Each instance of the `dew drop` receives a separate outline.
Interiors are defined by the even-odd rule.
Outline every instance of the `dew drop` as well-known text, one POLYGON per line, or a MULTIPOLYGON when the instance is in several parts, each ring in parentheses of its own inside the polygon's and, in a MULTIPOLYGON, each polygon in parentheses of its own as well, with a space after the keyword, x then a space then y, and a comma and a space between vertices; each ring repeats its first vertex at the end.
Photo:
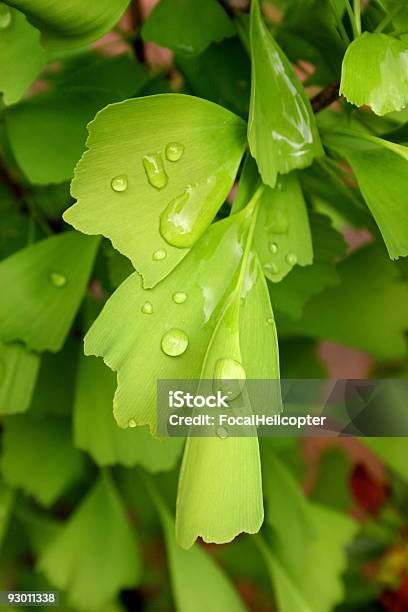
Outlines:
POLYGON ((168 177, 165 170, 162 158, 160 153, 156 153, 149 155, 145 155, 142 159, 143 164, 146 175, 149 182, 154 188, 158 189, 162 189, 166 186, 168 181, 168 177))
POLYGON ((173 356, 178 356, 184 353, 188 346, 189 340, 187 334, 183 331, 179 329, 173 328, 164 334, 161 343, 161 347, 163 351, 166 355, 173 356))
POLYGON ((141 309, 142 313, 147 314, 152 314, 153 312, 153 306, 151 302, 147 301, 143 304, 143 305, 141 309))
POLYGON ((216 428, 216 433, 219 439, 226 439, 228 436, 229 435, 227 429, 221 426, 220 426, 216 428))
POLYGON ((286 257, 286 260, 289 265, 294 266, 297 262, 297 257, 295 253, 288 253, 286 257))
POLYGON ((267 323, 270 325, 273 325, 274 323, 274 319, 271 317, 267 319, 267 323))
POLYGON ((279 249, 278 250, 278 246, 276 242, 270 242, 269 245, 269 249, 272 254, 277 254, 279 249))
POLYGON ((187 298, 187 294, 184 292, 175 292, 172 297, 173 301, 177 304, 181 304, 185 302, 187 298))
POLYGON ((268 263, 263 266, 265 273, 269 273, 273 275, 279 274, 280 270, 279 266, 275 263, 268 263))
POLYGON ((133 428, 137 427, 137 423, 135 419, 133 418, 128 421, 128 426, 129 428, 133 428))
POLYGON ((177 162, 182 156, 185 148, 184 145, 176 142, 172 142, 172 143, 167 144, 165 154, 166 152, 166 157, 169 161, 173 162, 177 162))
POLYGON ((214 379, 218 382, 218 386, 222 392, 226 394, 231 401, 241 394, 243 383, 246 378, 245 370, 241 363, 231 358, 221 358, 216 363, 214 373, 214 379))
POLYGON ((0 29, 5 29, 10 26, 12 19, 12 14, 10 8, 2 3, 0 5, 0 29))
POLYGON ((67 281, 67 280, 66 276, 58 272, 52 272, 49 277, 51 282, 55 287, 60 288, 64 287, 66 285, 67 281))
POLYGON ((123 174, 117 176, 112 179, 111 184, 112 189, 117 192, 122 192, 126 190, 128 186, 128 180, 127 175, 123 174))
POLYGON ((153 253, 152 258, 153 260, 158 261, 165 259, 167 255, 167 253, 165 249, 158 249, 153 253))

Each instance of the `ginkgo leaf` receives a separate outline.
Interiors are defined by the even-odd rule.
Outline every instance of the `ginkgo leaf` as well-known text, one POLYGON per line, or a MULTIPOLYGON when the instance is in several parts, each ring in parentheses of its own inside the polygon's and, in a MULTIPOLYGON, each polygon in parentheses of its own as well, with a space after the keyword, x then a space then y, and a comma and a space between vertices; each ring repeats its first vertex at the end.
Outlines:
POLYGON ((40 43, 40 34, 32 25, 28 23, 24 15, 19 11, 1 4, 2 18, 8 24, 0 28, 0 90, 3 94, 5 103, 12 104, 19 100, 41 71, 46 62, 46 54, 40 43))
POLYGON ((206 612, 210 609, 215 612, 244 612, 246 608, 227 578, 212 558, 202 547, 197 544, 189 550, 183 550, 178 546, 174 534, 174 523, 170 514, 156 490, 149 481, 152 498, 159 513, 163 528, 173 591, 177 612, 206 612))
POLYGON ((160 0, 143 26, 142 33, 144 40, 154 42, 163 47, 170 48, 178 54, 190 56, 201 54, 210 43, 219 41, 226 37, 232 36, 235 31, 232 23, 220 4, 214 0, 160 0))
POLYGON ((8 109, 6 115, 6 126, 10 144, 17 162, 30 182, 42 185, 69 180, 73 177, 74 168, 80 158, 85 146, 87 131, 86 127, 97 112, 109 104, 137 94, 146 82, 147 74, 135 60, 126 53, 107 59, 102 56, 95 58, 91 55, 93 60, 89 69, 78 70, 72 74, 62 75, 55 85, 40 93, 8 109), (98 74, 98 82, 93 84, 92 75, 98 74), (29 131, 30 138, 26 139, 29 131))
POLYGON ((325 143, 347 159, 353 170, 364 198, 381 232, 389 254, 392 259, 408 255, 408 208, 406 204, 405 194, 408 190, 408 148, 374 137, 365 135, 364 133, 345 130, 337 133, 328 133, 325 137, 325 143))
POLYGON ((61 348, 82 299, 92 268, 94 259, 99 242, 97 238, 90 238, 75 232, 67 232, 43 240, 27 247, 12 255, 0 263, 0 285, 8 288, 0 303, 0 337, 4 342, 23 341, 30 350, 42 351, 46 350, 57 351, 61 348))
POLYGON ((66 49, 84 46, 103 36, 117 23, 127 7, 129 0, 99 0, 95 3, 85 3, 81 0, 70 0, 70 2, 50 4, 49 0, 6 0, 6 4, 22 11, 33 24, 40 29, 42 36, 42 42, 45 47, 51 50, 66 49))
POLYGON ((7 417, 3 438, 4 447, 1 459, 1 468, 5 481, 12 486, 22 488, 27 494, 32 495, 41 505, 48 506, 55 502, 64 491, 80 477, 83 466, 83 456, 72 446, 69 420, 58 418, 49 418, 45 421, 31 419, 27 416, 7 417))
POLYGON ((106 303, 101 313, 85 337, 85 354, 102 356, 109 367, 118 373, 118 386, 114 400, 114 414, 119 426, 126 427, 130 420, 138 425, 149 424, 152 430, 156 431, 156 380, 161 379, 199 379, 206 350, 226 296, 226 292, 239 268, 242 256, 242 243, 248 229, 249 217, 245 210, 239 214, 212 225, 172 274, 152 289, 144 289, 139 275, 134 273, 126 279, 106 303), (180 355, 168 355, 163 348, 163 339, 170 337, 179 342, 180 355))
POLYGON ((296 168, 303 168, 311 164, 314 158, 323 154, 323 152, 312 109, 304 90, 290 63, 273 38, 263 21, 258 0, 253 0, 251 11, 251 33, 252 81, 250 111, 248 129, 248 139, 252 155, 256 160, 264 183, 274 188, 279 173, 287 173, 296 168))
POLYGON ((380 243, 367 246, 355 252, 338 264, 337 269, 340 279, 339 286, 327 289, 313 298, 306 304, 301 319, 294 321, 282 316, 279 317, 279 330, 281 334, 292 334, 329 340, 370 352, 384 359, 401 358, 406 355, 406 342, 405 335, 407 327, 408 295, 407 283, 402 282, 397 266, 388 260, 380 243))
POLYGON ((313 246, 307 210, 299 182, 295 171, 280 177, 274 189, 267 187, 262 194, 254 238, 257 252, 263 267, 265 275, 274 283, 280 282, 292 269, 295 265, 306 266, 313 262, 313 246))
POLYGON ((172 438, 168 440, 157 440, 152 437, 147 429, 139 427, 126 429, 120 429, 114 420, 112 412, 114 391, 116 387, 116 377, 112 371, 104 365, 101 360, 91 357, 82 357, 80 360, 74 409, 74 440, 77 447, 89 453, 100 466, 119 464, 129 467, 140 465, 151 472, 156 472, 170 470, 174 467, 181 453, 184 442, 183 438, 172 438))
POLYGON ((13 344, 6 344, 0 343, 0 414, 3 415, 25 412, 29 406, 36 381, 40 363, 39 355, 26 350, 23 345, 15 343, 13 344))
POLYGON ((408 44, 383 33, 373 33, 365 32, 349 45, 343 60, 340 89, 340 93, 346 97, 348 101, 357 106, 368 105, 378 115, 383 115, 390 112, 403 110, 408 103, 408 44))
POLYGON ((98 114, 89 127, 88 149, 77 166, 72 186, 72 195, 79 201, 64 213, 64 219, 78 229, 89 234, 102 234, 111 240, 115 248, 131 259, 133 265, 143 277, 145 287, 150 288, 167 275, 180 261, 208 226, 231 189, 245 145, 245 124, 240 118, 213 103, 189 96, 174 94, 165 94, 131 100, 109 106, 98 114))
POLYGON ((69 604, 74 608, 83 611, 101 609, 122 589, 136 586, 140 578, 140 562, 135 535, 129 523, 120 498, 110 478, 106 473, 102 473, 97 482, 68 520, 41 556, 38 563, 38 569, 44 573, 51 584, 60 589, 67 591, 69 604))
MULTIPOLYGON (((240 532, 256 533, 263 522, 263 505, 258 441, 255 430, 250 437, 228 437, 228 432, 215 428, 214 437, 188 437, 181 467, 177 504, 176 527, 177 540, 183 548, 189 548, 199 535, 207 542, 223 543, 231 541, 240 532)), ((254 252, 243 265, 244 274, 237 284, 235 291, 219 320, 208 348, 201 377, 207 379, 215 377, 215 369, 220 360, 241 364, 246 377, 277 379, 279 375, 278 353, 276 331, 264 277, 259 263, 254 252)), ((244 377, 235 364, 235 378, 244 377)), ((227 377, 232 378, 233 374, 229 373, 227 377)))

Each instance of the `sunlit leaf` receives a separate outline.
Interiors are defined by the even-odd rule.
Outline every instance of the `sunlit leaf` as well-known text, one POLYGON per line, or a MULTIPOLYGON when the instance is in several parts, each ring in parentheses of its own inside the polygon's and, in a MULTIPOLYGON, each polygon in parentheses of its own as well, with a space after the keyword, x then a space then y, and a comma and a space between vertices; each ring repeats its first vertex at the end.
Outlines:
POLYGON ((0 343, 0 414, 4 415, 25 412, 29 406, 34 388, 40 363, 39 356, 36 354, 28 351, 20 344, 4 344, 0 343))
POLYGON ((7 111, 6 118, 7 132, 13 152, 20 167, 31 182, 38 184, 58 183, 72 178, 74 169, 84 149, 87 135, 86 126, 96 113, 108 104, 119 101, 137 93, 146 81, 146 74, 135 60, 125 54, 108 59, 101 56, 91 63, 92 71, 86 69, 80 70, 57 83, 54 87, 14 106, 7 111), (98 75, 98 81, 94 83, 93 73, 98 75))
POLYGON ((84 4, 83 0, 72 0, 62 3, 51 3, 47 0, 7 0, 7 4, 22 11, 35 26, 39 28, 42 34, 42 44, 51 50, 66 49, 84 46, 103 36, 117 23, 127 7, 129 0, 99 0, 95 3, 93 2, 84 4))
POLYGON ((339 134, 328 133, 324 142, 347 159, 355 174, 364 198, 380 230, 389 253, 392 259, 408 255, 408 209, 405 196, 408 190, 408 148, 388 142, 379 138, 368 138, 358 132, 345 134, 339 132, 339 134))
POLYGON ((368 105, 378 115, 383 115, 390 112, 403 110, 408 103, 408 44, 383 33, 373 33, 365 32, 350 44, 343 60, 340 93, 346 97, 349 102, 358 106, 368 105))
POLYGON ((12 486, 22 488, 24 492, 33 496, 41 505, 48 506, 58 499, 65 490, 78 479, 81 474, 83 466, 83 457, 72 445, 69 421, 59 418, 49 418, 44 421, 31 419, 25 416, 17 416, 6 419, 3 440, 4 446, 1 461, 1 468, 5 481, 12 486))
POLYGON ((264 22, 261 14, 258 0, 252 1, 251 19, 252 84, 248 136, 251 152, 257 161, 263 182, 274 188, 279 173, 287 173, 296 168, 303 168, 311 164, 315 157, 323 154, 313 112, 302 85, 288 60, 272 37, 264 22))
POLYGON ((234 26, 219 3, 215 0, 160 0, 143 26, 142 33, 144 40, 152 41, 163 47, 169 48, 181 55, 199 55, 210 43, 219 41, 234 34, 234 26))
POLYGON ((280 316, 278 326, 280 333, 288 333, 331 340, 349 346, 368 351, 382 358, 392 358, 403 357, 406 353, 405 333, 407 328, 408 290, 406 283, 402 282, 397 267, 387 259, 386 254, 378 243, 360 249, 338 264, 337 269, 340 279, 340 285, 326 290, 313 298, 306 304, 301 318, 297 322, 280 316))
POLYGON ((136 586, 140 576, 140 562, 135 536, 126 516, 122 503, 114 486, 107 474, 102 473, 96 484, 86 496, 40 558, 37 568, 44 573, 52 585, 67 592, 69 604, 80 611, 101 609, 123 588, 136 586))
POLYGON ((145 287, 152 287, 176 266, 212 220, 231 188, 245 145, 245 125, 242 120, 223 108, 206 101, 184 95, 168 94, 130 100, 105 108, 89 126, 88 150, 77 167, 71 193, 79 201, 64 214, 65 220, 84 232, 90 234, 102 234, 109 238, 117 249, 131 259, 134 266, 143 277, 145 287))
POLYGON ((206 553, 204 549, 197 544, 188 551, 180 549, 174 535, 174 523, 169 512, 155 490, 153 490, 153 498, 160 517, 164 533, 169 564, 173 591, 177 612, 206 612, 210 609, 215 612, 242 612, 246 609, 239 597, 223 572, 212 559, 211 555, 206 553))
POLYGON ((0 285, 7 288, 7 293, 3 295, 0 305, 0 337, 4 342, 23 341, 29 349, 40 351, 46 350, 57 351, 61 348, 83 296, 92 267, 98 244, 98 239, 86 237, 76 232, 67 232, 43 240, 15 253, 0 263, 0 285))
POLYGON ((157 440, 152 437, 147 429, 139 427, 126 429, 119 428, 113 417, 113 398, 116 385, 116 376, 105 366, 101 360, 91 357, 82 357, 80 361, 74 410, 74 433, 75 445, 79 448, 88 452, 99 465, 108 465, 121 464, 127 467, 140 465, 151 472, 167 471, 174 467, 181 453, 184 442, 183 438, 172 438, 168 440, 157 440))
POLYGON ((302 267, 313 263, 313 252, 312 239, 306 206, 296 173, 293 172, 278 179, 275 189, 266 188, 262 195, 255 233, 255 245, 266 276, 274 283, 281 281, 292 269, 297 264, 302 267))
POLYGON ((28 23, 25 17, 20 11, 9 8, 2 4, 3 19, 9 20, 8 26, 0 28, 0 90, 3 94, 5 103, 12 104, 19 100, 41 71, 46 62, 46 54, 40 43, 40 33, 28 23), (9 18, 6 17, 9 10, 9 18))

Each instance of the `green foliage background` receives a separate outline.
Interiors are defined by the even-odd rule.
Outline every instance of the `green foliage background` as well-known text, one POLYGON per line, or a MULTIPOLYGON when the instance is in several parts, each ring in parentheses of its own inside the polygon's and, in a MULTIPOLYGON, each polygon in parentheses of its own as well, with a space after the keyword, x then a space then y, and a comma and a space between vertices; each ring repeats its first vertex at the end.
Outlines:
POLYGON ((351 453, 340 447, 322 452, 314 486, 302 491, 312 466, 308 444, 291 439, 226 438, 156 439, 156 379, 235 377, 262 378, 325 378, 332 374, 318 352, 323 340, 368 353, 371 377, 407 377, 408 279, 408 11, 404 0, 285 0, 271 1, 160 0, 147 18, 138 0, 63 1, 11 0, 0 3, 0 342, 0 590, 60 590, 62 610, 105 611, 137 610, 322 612, 405 609, 408 574, 408 445, 405 438, 354 441, 351 453), (350 236, 363 237, 363 246, 350 248, 350 236))

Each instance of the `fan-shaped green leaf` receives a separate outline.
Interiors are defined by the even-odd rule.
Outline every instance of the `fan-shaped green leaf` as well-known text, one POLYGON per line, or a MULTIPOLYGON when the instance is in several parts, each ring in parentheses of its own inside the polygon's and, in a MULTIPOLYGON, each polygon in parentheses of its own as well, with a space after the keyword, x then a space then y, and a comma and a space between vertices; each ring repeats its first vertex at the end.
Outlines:
POLYGON ((378 116, 394 111, 400 111, 408 105, 408 44, 385 34, 364 32, 363 35, 354 40, 348 47, 343 61, 340 93, 346 97, 349 102, 358 106, 369 105, 378 116))
POLYGON ((278 179, 275 189, 266 188, 262 194, 255 235, 255 245, 266 276, 274 283, 281 281, 292 269, 295 265, 306 266, 313 262, 313 249, 307 209, 296 173, 293 172, 278 179))
POLYGON ((12 486, 22 488, 27 494, 32 495, 41 505, 50 506, 80 476, 83 466, 83 457, 72 445, 69 421, 59 418, 49 418, 45 420, 34 420, 26 416, 7 417, 3 438, 4 447, 1 462, 1 468, 5 481, 12 486))
POLYGON ((109 238, 117 249, 131 259, 134 266, 143 277, 145 287, 152 287, 176 266, 210 223, 232 186, 245 145, 244 122, 227 110, 204 100, 182 95, 166 94, 131 100, 105 108, 90 125, 89 148, 78 165, 72 185, 72 194, 79 201, 64 214, 65 220, 84 232, 90 234, 102 234, 109 238))
POLYGON ((0 337, 4 342, 23 341, 29 349, 40 351, 46 350, 57 351, 61 348, 82 299, 91 271, 99 240, 84 236, 76 232, 67 232, 43 240, 15 253, 0 263, 0 285, 8 288, 0 303, 0 337))
POLYGON ((19 100, 41 71, 46 62, 46 54, 40 43, 40 34, 32 25, 28 23, 25 17, 20 11, 12 9, 1 3, 0 8, 3 25, 0 29, 0 90, 3 94, 5 103, 12 104, 19 100))
POLYGON ((181 55, 199 55, 210 43, 219 41, 234 34, 234 26, 219 3, 215 0, 160 0, 143 26, 142 35, 145 40, 154 42, 163 47, 169 48, 181 55))
POLYGON ((0 343, 0 414, 4 415, 20 413, 26 411, 30 403, 36 380, 40 363, 39 356, 26 350, 21 344, 4 344, 0 343))
POLYGON ((278 173, 287 173, 296 168, 303 168, 311 164, 315 157, 323 154, 322 148, 312 109, 302 85, 288 60, 272 37, 262 18, 258 0, 254 0, 252 4, 251 19, 252 85, 248 136, 251 152, 257 161, 263 181, 271 187, 275 186, 278 173))
POLYGON ((117 23, 127 7, 129 0, 99 0, 95 2, 85 3, 81 0, 70 0, 70 2, 56 3, 51 3, 47 0, 7 0, 6 4, 22 11, 35 26, 39 28, 42 34, 42 43, 51 50, 66 49, 84 46, 103 36, 117 23))
POLYGON ((408 209, 405 195, 408 191, 408 148, 375 137, 367 136, 360 132, 343 133, 339 130, 339 134, 328 133, 324 142, 347 159, 355 174, 364 198, 380 230, 389 253, 392 259, 408 255, 408 209))
POLYGON ((79 448, 90 453, 94 460, 100 465, 108 465, 121 464, 129 467, 140 465, 151 472, 156 472, 170 470, 174 467, 181 453, 184 442, 183 438, 174 438, 167 440, 157 440, 152 437, 146 428, 137 427, 125 430, 118 427, 113 417, 112 410, 114 393, 116 386, 116 376, 105 366, 101 360, 91 357, 82 357, 80 361, 74 409, 74 429, 75 445, 79 448))
POLYGON ((69 603, 74 609, 87 610, 105 609, 107 603, 123 588, 137 586, 140 574, 140 563, 135 535, 128 521, 120 499, 114 486, 107 474, 102 473, 96 484, 77 508, 40 558, 37 568, 44 572, 51 584, 58 588, 67 591, 69 603))
POLYGON ((92 62, 89 57, 90 66, 67 75, 63 74, 52 88, 18 104, 9 109, 6 114, 6 122, 7 132, 14 155, 20 167, 31 182, 41 185, 69 180, 73 177, 74 168, 84 150, 87 134, 86 126, 96 113, 110 103, 117 102, 137 93, 146 82, 146 73, 135 60, 125 53, 114 58, 94 57, 91 53, 92 62), (95 84, 95 74, 99 76, 95 84))
POLYGON ((164 533, 174 595, 177 612, 206 612, 210 609, 215 612, 244 612, 245 607, 225 575, 205 550, 197 544, 188 551, 180 549, 174 535, 174 524, 169 512, 155 490, 152 496, 159 513, 164 533))

